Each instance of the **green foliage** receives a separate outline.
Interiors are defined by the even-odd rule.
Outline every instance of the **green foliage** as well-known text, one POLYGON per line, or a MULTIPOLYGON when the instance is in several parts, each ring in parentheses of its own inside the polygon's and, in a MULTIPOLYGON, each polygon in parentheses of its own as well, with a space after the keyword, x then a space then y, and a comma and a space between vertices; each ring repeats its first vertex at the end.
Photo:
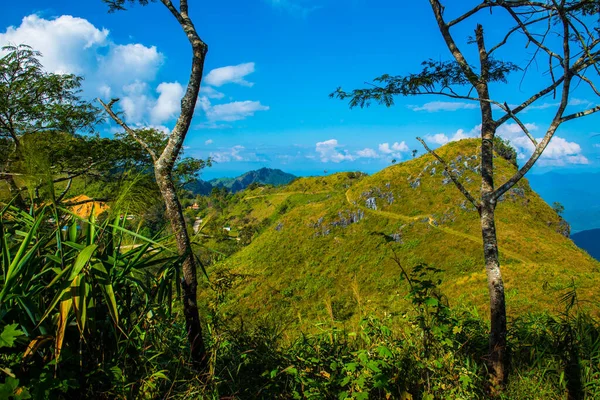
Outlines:
POLYGON ((44 207, 31 215, 7 205, 0 214, 1 265, 0 288, 0 346, 11 349, 0 356, 0 372, 17 381, 6 379, 3 389, 26 386, 35 398, 51 397, 83 390, 112 390, 123 393, 135 393, 142 388, 118 385, 108 381, 115 368, 129 367, 120 374, 125 379, 144 379, 146 360, 140 357, 144 341, 151 333, 158 315, 165 317, 173 298, 173 282, 178 278, 175 258, 164 243, 145 238, 124 228, 125 219, 111 218, 99 223, 93 219, 83 220, 58 208, 44 207), (133 239, 133 244, 123 245, 128 237, 133 239))
POLYGON ((497 154, 509 162, 517 168, 517 151, 512 146, 509 141, 498 136, 494 136, 494 149, 497 154))
MULTIPOLYGON (((480 76, 467 76, 464 68, 455 61, 438 61, 430 59, 422 62, 423 69, 418 73, 401 76, 383 75, 374 79, 375 84, 372 88, 356 89, 350 92, 346 92, 340 88, 330 94, 330 98, 337 98, 342 100, 349 99, 350 108, 358 107, 369 107, 372 102, 390 107, 394 104, 394 97, 399 95, 403 96, 434 93, 460 86, 473 86, 477 84, 480 76)), ((489 72, 487 82, 501 82, 506 83, 507 77, 510 73, 521 69, 513 63, 490 59, 487 66, 489 72)))
POLYGON ((74 133, 81 130, 92 129, 99 119, 98 110, 88 102, 81 100, 80 91, 82 77, 66 74, 45 73, 39 60, 42 54, 25 45, 18 46, 7 46, 3 48, 6 53, 0 60, 0 136, 9 138, 18 143, 19 138, 26 133, 43 132, 63 132, 74 133))
POLYGON ((565 209, 563 205, 559 202, 554 202, 552 205, 553 210, 559 215, 561 215, 563 214, 565 209))

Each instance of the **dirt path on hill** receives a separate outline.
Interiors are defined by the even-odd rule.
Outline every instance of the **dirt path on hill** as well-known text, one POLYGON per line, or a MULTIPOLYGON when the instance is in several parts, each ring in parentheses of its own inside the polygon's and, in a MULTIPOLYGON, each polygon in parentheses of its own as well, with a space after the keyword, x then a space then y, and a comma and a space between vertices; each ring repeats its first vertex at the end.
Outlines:
MULTIPOLYGON (((371 214, 380 216, 385 218, 399 220, 407 222, 416 222, 424 219, 428 219, 428 224, 432 227, 440 230, 448 234, 460 237, 478 244, 478 245, 482 245, 483 243, 482 239, 478 237, 454 230, 454 229, 436 224, 435 221, 431 215, 408 216, 392 212, 386 211, 374 210, 354 203, 351 199, 349 194, 350 190, 346 191, 346 199, 348 203, 359 208, 364 211, 371 214)), ((505 249, 500 249, 500 252, 509 257, 523 264, 531 262, 522 258, 516 254, 505 249)))
MULTIPOLYGON (((346 200, 350 205, 355 206, 367 213, 389 219, 403 221, 408 223, 421 221, 426 219, 429 226, 442 231, 450 235, 457 236, 475 243, 479 245, 483 243, 481 238, 458 231, 448 227, 442 226, 435 221, 431 215, 425 215, 409 216, 393 212, 377 210, 375 210, 356 204, 352 201, 348 189, 345 193, 346 200)), ((305 194, 312 195, 330 193, 336 193, 329 191, 311 193, 303 192, 294 192, 274 193, 247 197, 243 200, 247 200, 272 196, 290 196, 296 194, 305 194)), ((527 260, 512 252, 501 248, 500 253, 523 264, 532 263, 531 261, 527 260)))

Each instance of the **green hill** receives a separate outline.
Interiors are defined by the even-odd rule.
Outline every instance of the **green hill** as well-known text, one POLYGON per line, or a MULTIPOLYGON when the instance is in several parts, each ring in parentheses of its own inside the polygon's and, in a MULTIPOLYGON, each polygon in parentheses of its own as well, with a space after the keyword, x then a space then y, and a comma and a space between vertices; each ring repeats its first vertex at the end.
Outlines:
MULTIPOLYGON (((378 314, 401 313, 406 309, 406 283, 400 279, 401 271, 392 258, 395 253, 405 269, 423 263, 443 270, 441 290, 446 294, 451 305, 463 305, 487 312, 487 287, 483 264, 478 214, 446 176, 440 164, 429 154, 418 158, 389 167, 371 176, 358 173, 341 173, 324 177, 301 178, 282 188, 261 188, 240 194, 240 200, 231 205, 222 218, 233 228, 254 223, 258 228, 249 245, 214 266, 209 273, 229 280, 232 287, 223 298, 223 309, 237 312, 251 320, 277 314, 280 323, 310 327, 320 320, 353 321, 364 311, 378 314)), ((600 265, 564 235, 564 222, 529 186, 526 180, 522 181, 507 193, 497 207, 497 223, 509 317, 530 311, 559 308, 557 297, 575 281, 581 299, 593 300, 600 279, 600 265)), ((474 194, 478 192, 478 141, 464 140, 449 144, 438 150, 474 194)), ((501 157, 496 157, 496 180, 503 183, 516 168, 501 157)))

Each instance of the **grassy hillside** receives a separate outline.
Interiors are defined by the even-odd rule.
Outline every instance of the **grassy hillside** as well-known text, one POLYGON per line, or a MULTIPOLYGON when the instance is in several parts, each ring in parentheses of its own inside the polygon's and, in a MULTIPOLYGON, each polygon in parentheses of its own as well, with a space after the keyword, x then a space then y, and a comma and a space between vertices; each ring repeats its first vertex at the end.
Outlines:
MULTIPOLYGON (((318 321, 354 321, 363 312, 373 312, 379 314, 402 313, 407 307, 404 297, 408 288, 401 278, 401 271, 392 258, 395 253, 405 269, 423 263, 441 269, 442 289, 452 305, 475 306, 481 313, 486 311, 487 293, 477 212, 462 196, 431 155, 425 156, 389 167, 371 177, 356 173, 341 173, 325 177, 301 178, 282 188, 260 189, 243 193, 241 200, 225 212, 225 219, 233 226, 254 222, 260 227, 250 244, 214 267, 211 273, 229 281, 234 286, 224 297, 224 310, 236 311, 251 319, 277 314, 279 323, 311 327, 318 321)), ((528 311, 558 308, 557 297, 574 282, 582 299, 592 300, 600 277, 600 265, 560 232, 564 230, 561 219, 524 181, 504 196, 497 209, 497 220, 501 259, 504 273, 509 315, 514 316, 528 311)), ((478 191, 478 150, 476 141, 463 140, 443 147, 438 151, 461 176, 465 185, 476 195, 478 191)), ((496 181, 502 184, 514 171, 514 166, 499 156, 496 160, 496 181)))

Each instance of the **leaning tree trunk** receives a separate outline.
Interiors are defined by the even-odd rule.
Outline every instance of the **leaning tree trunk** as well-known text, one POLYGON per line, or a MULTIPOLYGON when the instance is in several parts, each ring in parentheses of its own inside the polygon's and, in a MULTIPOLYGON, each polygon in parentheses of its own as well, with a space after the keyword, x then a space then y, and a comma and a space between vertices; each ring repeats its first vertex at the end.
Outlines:
POLYGON ((183 295, 183 308, 186 324, 187 335, 190 345, 191 361, 197 369, 204 370, 207 365, 207 355, 202 333, 197 302, 197 281, 196 276, 197 268, 181 206, 169 171, 156 168, 155 177, 166 206, 166 214, 171 226, 177 245, 178 253, 182 259, 182 268, 183 276, 181 283, 183 295))
POLYGON ((202 79, 205 58, 209 47, 200 38, 188 13, 188 0, 180 0, 179 11, 170 0, 160 0, 177 20, 192 47, 192 61, 190 77, 185 93, 181 100, 181 112, 174 127, 169 136, 166 146, 159 155, 132 129, 112 110, 113 104, 119 100, 114 98, 107 104, 98 99, 102 106, 115 122, 119 125, 149 153, 153 161, 157 183, 165 204, 167 216, 177 243, 178 253, 182 260, 182 266, 183 278, 181 284, 183 292, 183 305, 192 362, 196 368, 204 370, 207 365, 208 359, 202 333, 197 303, 197 268, 181 205, 177 196, 172 174, 176 161, 180 155, 182 147, 193 118, 202 79))

